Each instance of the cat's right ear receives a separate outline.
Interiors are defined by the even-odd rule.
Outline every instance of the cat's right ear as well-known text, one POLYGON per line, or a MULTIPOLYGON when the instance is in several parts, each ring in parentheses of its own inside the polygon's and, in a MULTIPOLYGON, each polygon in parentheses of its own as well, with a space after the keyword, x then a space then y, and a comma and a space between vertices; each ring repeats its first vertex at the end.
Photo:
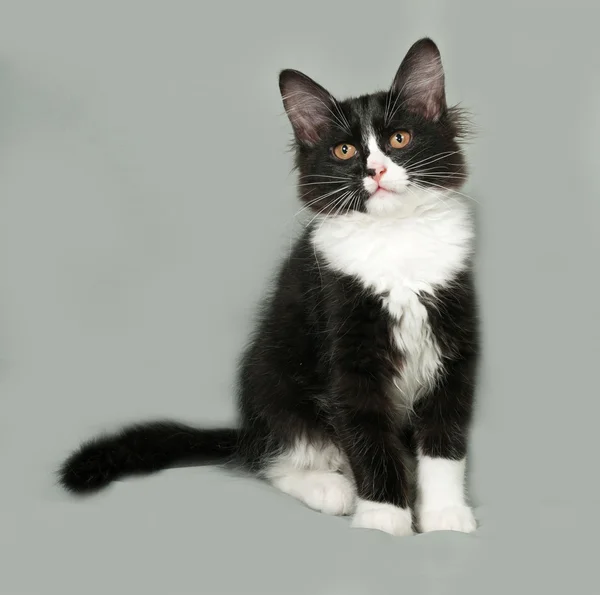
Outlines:
POLYGON ((279 78, 279 86, 285 109, 293 128, 296 138, 301 143, 313 147, 320 139, 323 133, 331 123, 335 107, 335 101, 330 93, 310 78, 299 71, 288 69, 281 72, 279 78))

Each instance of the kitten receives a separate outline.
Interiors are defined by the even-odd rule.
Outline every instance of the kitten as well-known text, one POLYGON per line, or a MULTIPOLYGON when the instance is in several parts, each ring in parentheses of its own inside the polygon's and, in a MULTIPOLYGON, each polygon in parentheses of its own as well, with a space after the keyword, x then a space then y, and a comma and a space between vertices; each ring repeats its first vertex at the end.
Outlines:
POLYGON ((197 429, 171 422, 144 423, 88 442, 70 456, 59 471, 63 487, 77 493, 95 491, 128 474, 158 471, 185 460, 219 463, 236 462, 315 510, 334 515, 353 515, 352 525, 400 535, 413 534, 412 502, 416 501, 416 524, 423 532, 439 530, 473 531, 477 524, 464 496, 465 459, 472 408, 478 341, 476 304, 472 278, 472 225, 467 207, 457 191, 467 174, 459 143, 463 131, 459 111, 446 105, 443 72, 439 51, 432 41, 424 38, 413 45, 400 66, 390 90, 341 101, 299 71, 287 70, 280 73, 280 92, 294 132, 300 199, 314 217, 281 267, 276 284, 263 305, 255 331, 239 365, 239 429, 197 429), (412 452, 417 460, 417 498, 412 498, 405 455, 412 452))

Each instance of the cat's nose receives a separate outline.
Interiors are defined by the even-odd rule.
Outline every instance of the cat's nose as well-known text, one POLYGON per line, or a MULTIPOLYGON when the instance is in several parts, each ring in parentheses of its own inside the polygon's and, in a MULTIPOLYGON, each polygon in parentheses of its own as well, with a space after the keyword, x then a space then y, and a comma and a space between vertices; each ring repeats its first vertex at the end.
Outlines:
POLYGON ((370 177, 372 177, 375 182, 379 183, 380 180, 385 173, 386 173, 387 169, 384 165, 375 165, 367 171, 370 177))

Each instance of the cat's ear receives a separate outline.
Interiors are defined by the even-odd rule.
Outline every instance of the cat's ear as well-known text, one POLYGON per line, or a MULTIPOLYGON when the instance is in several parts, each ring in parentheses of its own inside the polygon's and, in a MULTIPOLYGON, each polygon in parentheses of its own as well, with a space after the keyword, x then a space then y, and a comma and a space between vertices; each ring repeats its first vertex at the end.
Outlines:
POLYGON ((440 53, 436 45, 431 39, 423 38, 415 43, 409 50, 398 70, 392 86, 392 93, 401 99, 403 107, 410 111, 415 112, 430 120, 437 120, 446 109, 444 73, 442 65, 440 53))
POLYGON ((310 78, 299 71, 287 69, 280 72, 279 83, 281 94, 286 112, 289 118, 298 141, 309 146, 316 144, 320 139, 323 132, 331 123, 335 108, 335 101, 330 93, 310 78))

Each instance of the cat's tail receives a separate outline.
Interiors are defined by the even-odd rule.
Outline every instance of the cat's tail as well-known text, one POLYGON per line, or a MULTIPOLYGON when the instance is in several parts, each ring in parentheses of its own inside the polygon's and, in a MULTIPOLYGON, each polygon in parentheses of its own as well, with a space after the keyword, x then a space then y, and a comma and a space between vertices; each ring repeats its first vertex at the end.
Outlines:
POLYGON ((66 490, 77 493, 88 493, 100 490, 115 480, 128 475, 151 473, 187 462, 210 463, 222 463, 234 459, 238 449, 239 431, 234 429, 198 429, 174 422, 153 422, 129 426, 114 434, 101 436, 86 442, 65 460, 58 473, 60 483, 66 490))

